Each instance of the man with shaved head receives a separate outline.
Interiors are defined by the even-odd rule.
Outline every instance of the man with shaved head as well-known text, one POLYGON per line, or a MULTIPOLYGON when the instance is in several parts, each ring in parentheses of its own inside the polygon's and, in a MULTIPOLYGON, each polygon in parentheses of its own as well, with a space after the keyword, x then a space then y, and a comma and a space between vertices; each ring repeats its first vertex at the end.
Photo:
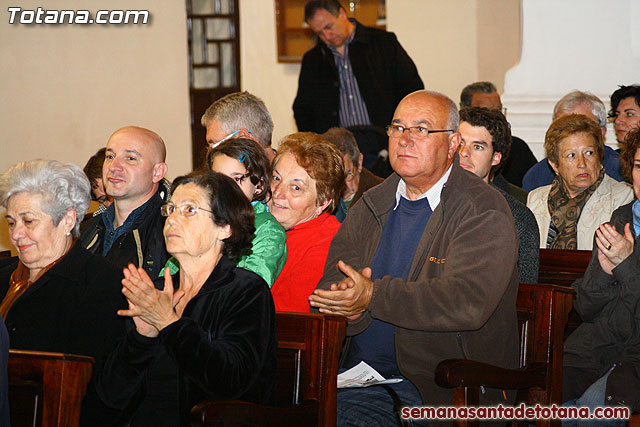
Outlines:
POLYGON ((129 126, 120 129, 113 133, 107 142, 103 172, 104 191, 115 200, 103 213, 83 223, 81 227, 81 244, 94 253, 100 253, 116 265, 124 268, 130 262, 145 269, 152 277, 157 276, 167 259, 163 235, 164 218, 160 214, 160 208, 169 198, 168 182, 163 179, 167 171, 165 145, 161 137, 151 130, 134 126, 129 126))
MULTIPOLYGON (((364 361, 386 377, 396 377, 404 379, 395 385, 338 390, 338 425, 390 425, 395 422, 394 406, 452 405, 452 390, 438 387, 433 376, 439 361, 453 358, 477 360, 514 369, 518 363, 518 337, 515 304, 518 280, 517 266, 518 244, 513 218, 504 197, 478 177, 460 167, 457 151, 461 137, 458 131, 459 113, 450 98, 436 92, 418 91, 407 96, 400 102, 388 127, 390 164, 395 172, 382 183, 363 194, 361 202, 353 206, 331 244, 324 274, 309 301, 319 312, 346 315, 349 321, 342 368, 350 368, 364 361)), ((502 392, 486 388, 481 404, 505 403, 502 392)))

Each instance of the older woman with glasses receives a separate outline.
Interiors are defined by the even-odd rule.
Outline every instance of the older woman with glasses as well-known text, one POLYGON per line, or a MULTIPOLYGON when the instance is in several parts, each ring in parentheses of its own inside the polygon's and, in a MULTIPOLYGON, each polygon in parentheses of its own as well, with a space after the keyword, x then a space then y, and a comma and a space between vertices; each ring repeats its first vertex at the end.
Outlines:
POLYGON ((127 335, 102 365, 96 368, 95 389, 102 402, 85 410, 83 424, 92 425, 106 418, 113 418, 129 426, 166 426, 189 425, 189 411, 197 403, 206 399, 236 399, 262 403, 271 403, 275 392, 276 349, 275 314, 272 297, 264 280, 254 273, 235 266, 232 260, 250 249, 254 225, 253 208, 237 184, 225 175, 209 172, 196 172, 176 179, 173 184, 171 200, 162 208, 162 214, 167 217, 163 232, 167 249, 180 263, 180 271, 172 277, 167 269, 162 277, 153 282, 143 269, 130 265, 124 272, 122 291, 129 303, 129 309, 118 313, 131 318, 127 335))
MULTIPOLYGON (((270 180, 271 167, 263 148, 255 141, 245 138, 225 140, 211 145, 207 157, 207 166, 214 172, 218 172, 228 176, 235 181, 254 208, 255 229, 250 250, 239 258, 234 260, 237 266, 254 272, 262 277, 267 283, 271 287, 282 269, 286 259, 286 235, 283 228, 268 210, 265 202, 271 197, 270 180)), ((167 264, 173 275, 179 270, 179 264, 173 256, 168 260, 167 264)))
POLYGON ((102 257, 91 254, 78 243, 79 225, 90 204, 90 182, 78 166, 51 160, 35 160, 16 164, 0 176, 0 204, 5 208, 10 240, 18 252, 18 257, 0 260, 0 313, 9 329, 11 349, 32 350, 68 353, 98 357, 110 351, 125 331, 124 320, 115 315, 118 309, 127 307, 117 285, 122 277, 121 271, 110 264, 102 257))
POLYGON ((309 132, 293 133, 284 138, 280 145, 274 162, 271 186, 273 196, 269 202, 270 211, 287 232, 287 260, 283 269, 271 290, 277 310, 301 312, 310 312, 308 298, 315 288, 322 275, 331 242, 340 225, 335 216, 331 215, 341 194, 344 183, 344 167, 340 151, 333 145, 314 133, 309 132))
POLYGON ((594 120, 579 114, 570 114, 559 118, 552 123, 545 135, 545 149, 548 160, 556 175, 553 184, 537 188, 528 194, 527 205, 535 215, 539 228, 541 248, 592 250, 593 237, 598 226, 609 219, 614 210, 632 200, 633 192, 627 184, 615 181, 606 174, 602 162, 604 154, 604 142, 600 127, 594 120))

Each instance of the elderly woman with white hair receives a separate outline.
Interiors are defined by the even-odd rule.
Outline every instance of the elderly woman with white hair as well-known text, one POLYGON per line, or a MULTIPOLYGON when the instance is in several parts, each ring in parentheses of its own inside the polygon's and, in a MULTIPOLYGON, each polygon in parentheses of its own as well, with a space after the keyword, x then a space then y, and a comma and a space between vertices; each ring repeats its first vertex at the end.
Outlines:
POLYGON ((101 257, 90 253, 76 243, 79 232, 79 223, 87 211, 90 201, 90 182, 78 166, 51 160, 36 160, 16 164, 0 176, 0 205, 6 209, 5 215, 8 225, 10 241, 17 251, 19 256, 0 261, 0 312, 9 332, 11 349, 63 352, 98 357, 111 350, 118 338, 124 334, 124 321, 117 316, 117 310, 126 307, 126 301, 120 292, 121 271, 109 264, 101 257))

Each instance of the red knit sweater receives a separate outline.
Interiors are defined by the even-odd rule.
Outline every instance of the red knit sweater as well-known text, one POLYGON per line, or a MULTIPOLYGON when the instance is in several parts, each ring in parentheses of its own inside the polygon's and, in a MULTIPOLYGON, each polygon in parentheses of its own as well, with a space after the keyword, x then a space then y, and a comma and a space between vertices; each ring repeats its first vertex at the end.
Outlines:
POLYGON ((308 297, 312 293, 323 274, 325 264, 331 242, 340 225, 334 216, 324 212, 319 217, 296 226, 286 231, 287 258, 283 269, 271 288, 276 310, 281 311, 310 312, 308 297))

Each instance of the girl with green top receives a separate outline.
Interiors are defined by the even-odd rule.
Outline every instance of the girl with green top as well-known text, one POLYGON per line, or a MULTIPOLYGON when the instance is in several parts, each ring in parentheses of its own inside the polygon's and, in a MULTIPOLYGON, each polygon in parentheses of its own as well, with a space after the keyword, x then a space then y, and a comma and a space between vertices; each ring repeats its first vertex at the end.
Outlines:
MULTIPOLYGON (((265 203, 271 196, 270 184, 271 172, 269 162, 262 148, 254 141, 250 139, 240 138, 225 141, 218 145, 213 145, 207 156, 207 165, 212 171, 224 174, 235 180, 245 195, 252 203, 255 215, 255 231, 252 243, 252 249, 250 253, 241 257, 237 262, 237 266, 256 273, 264 279, 270 287, 276 280, 286 261, 286 232, 269 211, 265 203)), ((170 267, 173 274, 179 268, 175 259, 171 258, 165 267, 170 267)))

